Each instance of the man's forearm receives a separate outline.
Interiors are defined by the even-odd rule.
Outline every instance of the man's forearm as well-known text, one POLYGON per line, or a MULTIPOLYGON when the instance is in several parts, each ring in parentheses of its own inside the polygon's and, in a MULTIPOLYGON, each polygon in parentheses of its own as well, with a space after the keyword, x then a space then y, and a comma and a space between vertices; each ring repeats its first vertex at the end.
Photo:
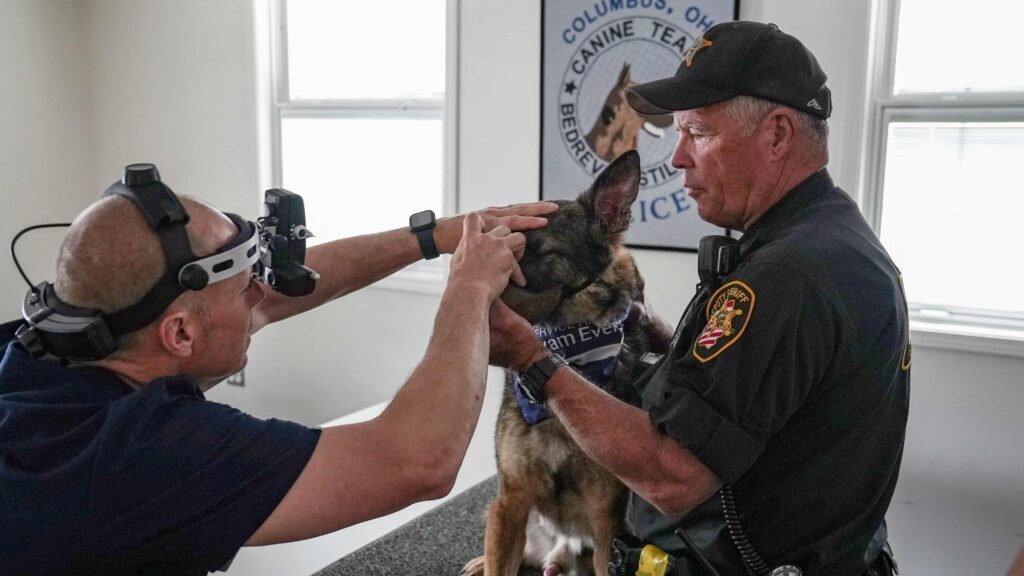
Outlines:
POLYGON ((288 297, 268 290, 266 299, 259 305, 264 324, 278 321, 303 312, 380 280, 422 258, 417 238, 406 229, 402 229, 341 239, 313 247, 308 250, 305 265, 319 273, 320 278, 313 293, 303 297, 288 297))
POLYGON ((423 359, 381 417, 398 442, 406 442, 412 458, 420 458, 428 454, 437 465, 450 471, 452 479, 460 466, 478 420, 486 384, 489 340, 487 319, 490 302, 484 289, 447 290, 443 298, 435 322, 434 332, 423 359))
MULTIPOLYGON (((373 283, 420 259, 422 255, 417 237, 405 227, 391 231, 342 239, 313 247, 307 252, 306 265, 321 274, 314 293, 300 298, 289 298, 265 288, 266 297, 254 314, 254 331, 267 324, 298 314, 373 283)), ((548 220, 539 216, 557 209, 557 204, 541 202, 500 208, 490 208, 477 213, 485 222, 484 231, 503 227, 513 231, 536 229, 545 225, 548 220)), ((433 234, 439 253, 452 253, 460 243, 465 214, 438 219, 433 234)))

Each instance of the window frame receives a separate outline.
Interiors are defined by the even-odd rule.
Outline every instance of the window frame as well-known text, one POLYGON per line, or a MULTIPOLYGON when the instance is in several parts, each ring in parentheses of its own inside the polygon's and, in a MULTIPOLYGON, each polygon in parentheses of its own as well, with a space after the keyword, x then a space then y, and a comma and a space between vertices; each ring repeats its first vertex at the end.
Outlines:
MULTIPOLYGON (((286 0, 253 0, 261 4, 264 22, 257 18, 257 27, 266 29, 266 34, 257 34, 258 42, 262 42, 264 69, 259 82, 266 88, 259 108, 265 111, 261 133, 262 180, 265 188, 283 187, 282 148, 282 122, 288 118, 424 118, 439 119, 442 124, 442 213, 436 216, 440 218, 458 213, 458 109, 457 105, 458 83, 458 0, 445 0, 446 22, 444 96, 436 98, 408 98, 291 100, 289 90, 286 0)), ((447 280, 448 256, 433 260, 417 262, 370 286, 376 288, 440 295, 447 280)))
MULTIPOLYGON (((894 122, 1024 122, 1024 92, 978 92, 894 93, 896 54, 900 8, 900 0, 874 0, 873 7, 871 37, 869 48, 866 108, 859 201, 866 219, 880 238, 883 232, 881 228, 885 169, 889 125, 894 122)), ((1011 314, 990 315, 948 306, 910 303, 910 322, 915 345, 933 348, 1020 357, 1024 357, 1024 318, 1011 314)))

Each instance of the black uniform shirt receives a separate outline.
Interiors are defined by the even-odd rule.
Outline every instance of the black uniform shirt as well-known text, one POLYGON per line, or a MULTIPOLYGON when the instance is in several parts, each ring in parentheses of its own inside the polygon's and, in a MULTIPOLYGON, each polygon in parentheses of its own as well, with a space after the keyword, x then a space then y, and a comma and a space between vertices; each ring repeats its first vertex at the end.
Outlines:
MULTIPOLYGON (((641 382, 644 407, 656 427, 688 449, 734 491, 739 520, 751 543, 770 566, 795 563, 807 574, 854 576, 865 572, 884 538, 884 517, 898 477, 908 408, 910 351, 907 313, 899 272, 847 194, 834 186, 825 169, 806 179, 767 212, 742 236, 740 265, 696 311, 676 345, 647 382, 641 382)), ((630 505, 630 524, 638 536, 669 551, 681 547, 672 530, 682 525, 698 544, 736 551, 722 525, 722 507, 717 495, 682 519, 667 518, 635 494, 630 505)), ((725 562, 739 561, 733 553, 725 562)))

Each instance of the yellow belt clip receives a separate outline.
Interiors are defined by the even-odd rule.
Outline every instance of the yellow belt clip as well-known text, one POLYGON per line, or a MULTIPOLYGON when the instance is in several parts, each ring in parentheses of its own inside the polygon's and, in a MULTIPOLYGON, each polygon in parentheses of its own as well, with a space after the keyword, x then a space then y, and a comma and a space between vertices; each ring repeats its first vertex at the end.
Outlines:
POLYGON ((666 570, 668 566, 669 558, 667 553, 656 546, 649 544, 642 547, 637 570, 634 576, 665 576, 666 570))

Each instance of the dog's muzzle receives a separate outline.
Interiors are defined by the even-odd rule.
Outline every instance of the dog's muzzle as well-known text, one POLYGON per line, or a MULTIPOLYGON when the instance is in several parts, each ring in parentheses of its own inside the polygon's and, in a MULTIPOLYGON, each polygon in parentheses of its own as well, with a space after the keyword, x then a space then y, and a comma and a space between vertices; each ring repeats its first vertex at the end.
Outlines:
POLYGON ((555 310, 562 301, 563 290, 558 285, 541 292, 534 292, 509 284, 500 297, 508 307, 532 324, 534 324, 547 317, 555 310))

